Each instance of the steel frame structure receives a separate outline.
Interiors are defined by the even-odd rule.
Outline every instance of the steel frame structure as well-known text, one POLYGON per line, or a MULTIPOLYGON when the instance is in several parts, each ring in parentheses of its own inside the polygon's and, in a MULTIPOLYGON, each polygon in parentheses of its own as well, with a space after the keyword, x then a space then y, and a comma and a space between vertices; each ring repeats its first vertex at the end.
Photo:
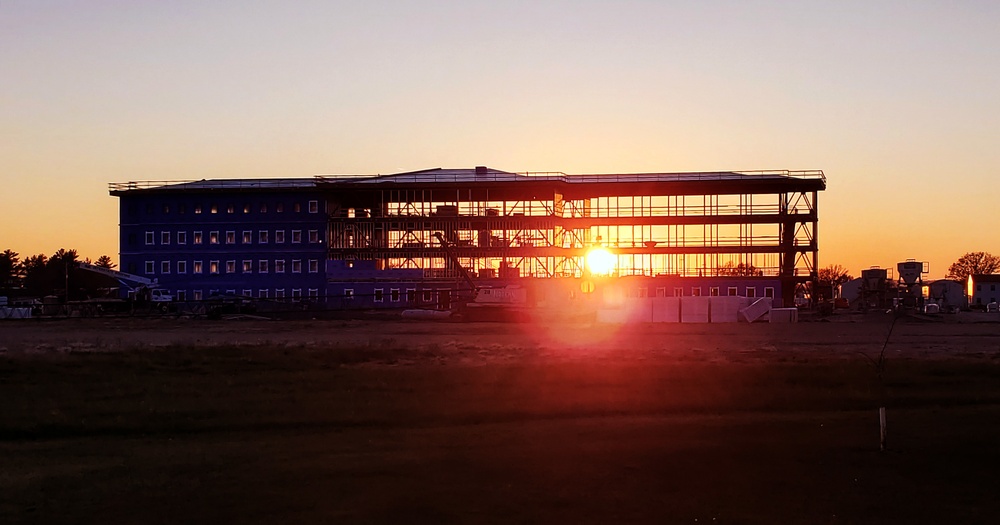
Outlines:
POLYGON ((420 268, 427 277, 456 277, 454 265, 433 237, 438 231, 450 242, 460 264, 483 277, 538 277, 581 276, 585 271, 585 254, 595 246, 605 247, 617 256, 619 275, 676 276, 758 275, 782 278, 786 303, 790 305, 796 286, 815 279, 818 266, 818 192, 825 189, 826 179, 821 171, 678 173, 616 175, 512 174, 479 167, 466 178, 429 171, 381 177, 351 178, 317 177, 317 185, 327 197, 329 258, 337 260, 375 260, 378 268, 420 268))

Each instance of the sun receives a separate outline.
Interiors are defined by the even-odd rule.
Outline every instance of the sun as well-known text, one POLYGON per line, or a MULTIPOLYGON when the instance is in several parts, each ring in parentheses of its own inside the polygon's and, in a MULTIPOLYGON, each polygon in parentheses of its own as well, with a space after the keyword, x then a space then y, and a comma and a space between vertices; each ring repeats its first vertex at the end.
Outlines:
POLYGON ((599 275, 610 275, 615 271, 617 263, 617 256, 606 249, 598 247, 594 247, 586 253, 586 264, 587 268, 592 274, 599 275))

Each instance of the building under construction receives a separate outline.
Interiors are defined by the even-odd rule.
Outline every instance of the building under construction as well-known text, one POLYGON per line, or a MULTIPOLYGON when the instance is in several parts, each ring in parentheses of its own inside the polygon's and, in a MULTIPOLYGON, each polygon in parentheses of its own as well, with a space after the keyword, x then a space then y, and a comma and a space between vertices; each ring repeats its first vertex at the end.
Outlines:
POLYGON ((818 262, 818 193, 826 188, 822 171, 780 171, 569 175, 561 173, 513 173, 478 166, 471 169, 436 169, 380 176, 317 176, 310 179, 275 179, 111 184, 112 194, 121 197, 122 268, 152 277, 190 299, 211 292, 227 292, 276 299, 303 297, 302 290, 332 306, 406 306, 462 285, 459 279, 467 275, 484 282, 502 283, 587 278, 587 253, 603 247, 613 258, 610 275, 636 283, 639 295, 770 295, 791 306, 798 286, 814 279, 818 262), (309 260, 310 272, 293 272, 293 261, 309 260), (295 218, 292 209, 307 215, 295 218))

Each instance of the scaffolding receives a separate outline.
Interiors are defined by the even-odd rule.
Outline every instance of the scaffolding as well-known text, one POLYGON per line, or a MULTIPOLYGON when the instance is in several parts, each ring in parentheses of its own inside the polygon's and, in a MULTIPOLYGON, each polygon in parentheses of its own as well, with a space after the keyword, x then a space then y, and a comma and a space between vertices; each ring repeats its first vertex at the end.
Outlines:
POLYGON ((393 176, 362 179, 320 178, 316 184, 327 192, 329 258, 336 260, 374 260, 380 269, 407 268, 423 269, 428 276, 450 275, 453 263, 433 239, 438 232, 450 242, 460 264, 483 277, 581 277, 587 251, 599 245, 616 255, 618 275, 677 276, 681 277, 735 275, 780 277, 792 284, 813 280, 818 266, 818 192, 826 188, 823 172, 727 172, 707 174, 572 175, 554 174, 512 174, 504 178, 478 167, 474 177, 444 176, 429 171, 407 178, 393 176))

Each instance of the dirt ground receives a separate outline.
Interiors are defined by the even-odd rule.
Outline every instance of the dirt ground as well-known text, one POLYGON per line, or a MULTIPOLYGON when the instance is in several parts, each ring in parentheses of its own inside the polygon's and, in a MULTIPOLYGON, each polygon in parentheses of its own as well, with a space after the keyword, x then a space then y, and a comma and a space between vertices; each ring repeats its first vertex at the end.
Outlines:
POLYGON ((897 320, 886 348, 887 369, 881 382, 873 365, 891 328, 889 315, 839 322, 618 327, 584 324, 433 324, 384 320, 326 321, 78 320, 0 322, 0 523, 738 523, 742 524, 995 523, 1000 512, 996 489, 1000 468, 1000 324, 897 320), (886 405, 888 418, 888 451, 879 452, 878 406, 886 405))

